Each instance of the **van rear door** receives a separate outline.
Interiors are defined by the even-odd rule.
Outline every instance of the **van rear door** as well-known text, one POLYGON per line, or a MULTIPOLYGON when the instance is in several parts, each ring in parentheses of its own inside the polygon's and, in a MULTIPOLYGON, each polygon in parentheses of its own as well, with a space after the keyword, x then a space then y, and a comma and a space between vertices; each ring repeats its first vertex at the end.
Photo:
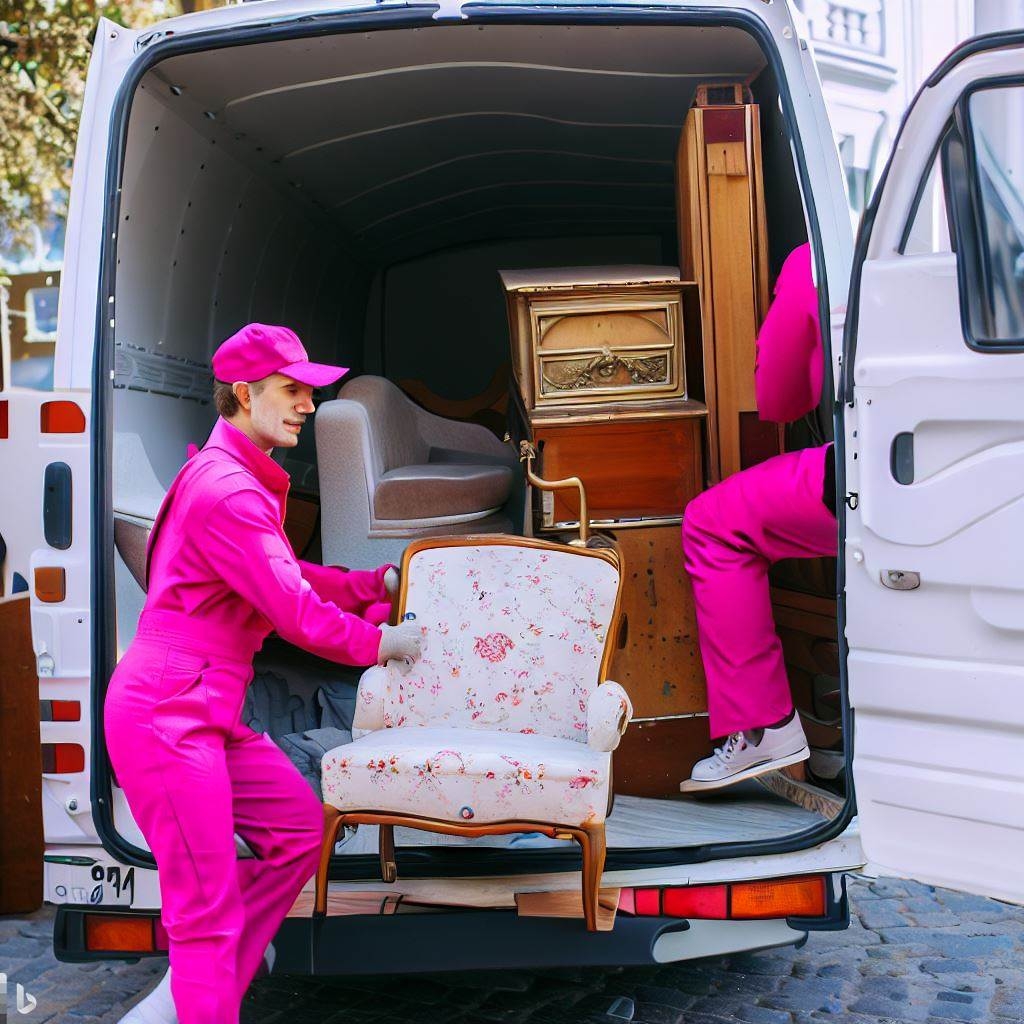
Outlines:
POLYGON ((952 53, 924 87, 909 111, 858 243, 844 352, 846 518, 845 551, 849 693, 854 723, 854 777, 865 853, 877 871, 1024 903, 1024 241, 1024 32, 975 39, 952 53))
POLYGON ((33 646, 39 679, 43 782, 42 786, 44 835, 47 843, 96 842, 90 815, 89 758, 91 745, 90 676, 91 650, 89 396, 76 393, 8 390, 0 392, 0 546, 3 598, 17 600, 28 591, 33 646))

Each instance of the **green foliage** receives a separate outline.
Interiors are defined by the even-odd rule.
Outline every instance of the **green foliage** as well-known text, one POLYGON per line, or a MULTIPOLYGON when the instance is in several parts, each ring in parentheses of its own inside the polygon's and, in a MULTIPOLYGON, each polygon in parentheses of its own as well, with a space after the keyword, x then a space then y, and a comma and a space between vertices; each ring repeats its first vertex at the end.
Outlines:
POLYGON ((137 29, 181 12, 179 0, 0 0, 0 253, 9 253, 20 246, 33 246, 37 228, 66 216, 75 142, 93 36, 101 16, 137 29))

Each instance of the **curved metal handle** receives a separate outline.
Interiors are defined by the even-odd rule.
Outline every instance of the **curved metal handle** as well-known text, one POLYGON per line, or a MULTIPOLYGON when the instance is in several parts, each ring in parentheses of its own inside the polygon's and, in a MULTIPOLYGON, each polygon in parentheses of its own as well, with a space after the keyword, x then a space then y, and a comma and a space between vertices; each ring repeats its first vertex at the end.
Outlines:
POLYGON ((579 530, 580 538, 569 542, 576 546, 586 546, 590 536, 589 516, 587 500, 584 485, 578 477, 571 477, 555 481, 546 480, 533 473, 532 464, 537 452, 528 440, 522 440, 520 444, 520 461, 525 464, 526 479, 531 485, 545 491, 553 491, 561 489, 577 488, 580 502, 579 530))

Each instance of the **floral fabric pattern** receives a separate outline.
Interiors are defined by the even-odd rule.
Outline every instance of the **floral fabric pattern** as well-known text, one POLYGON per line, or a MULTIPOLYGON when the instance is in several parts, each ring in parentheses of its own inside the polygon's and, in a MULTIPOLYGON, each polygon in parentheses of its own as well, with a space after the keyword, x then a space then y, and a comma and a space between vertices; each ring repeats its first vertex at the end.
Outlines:
POLYGON ((388 666, 383 717, 385 728, 437 725, 540 734, 587 743, 587 704, 596 687, 618 588, 618 570, 606 561, 572 551, 485 544, 424 549, 413 556, 408 567, 406 607, 425 630, 424 654, 405 675, 401 666, 388 666))

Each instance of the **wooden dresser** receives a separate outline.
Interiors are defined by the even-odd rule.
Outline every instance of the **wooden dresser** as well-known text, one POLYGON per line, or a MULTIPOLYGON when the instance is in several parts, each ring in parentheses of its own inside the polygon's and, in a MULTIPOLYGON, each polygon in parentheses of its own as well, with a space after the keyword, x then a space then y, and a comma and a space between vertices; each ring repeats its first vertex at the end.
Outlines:
MULTIPOLYGON (((584 481, 593 525, 641 525, 650 521, 677 520, 686 504, 703 486, 702 420, 708 415, 705 404, 688 398, 686 384, 687 357, 700 359, 700 302, 695 285, 681 280, 675 268, 640 266, 505 271, 500 275, 507 295, 520 431, 538 450, 538 472, 550 479, 576 475, 584 481)), ((540 532, 556 530, 579 520, 576 498, 565 493, 537 495, 533 527, 540 532)))

